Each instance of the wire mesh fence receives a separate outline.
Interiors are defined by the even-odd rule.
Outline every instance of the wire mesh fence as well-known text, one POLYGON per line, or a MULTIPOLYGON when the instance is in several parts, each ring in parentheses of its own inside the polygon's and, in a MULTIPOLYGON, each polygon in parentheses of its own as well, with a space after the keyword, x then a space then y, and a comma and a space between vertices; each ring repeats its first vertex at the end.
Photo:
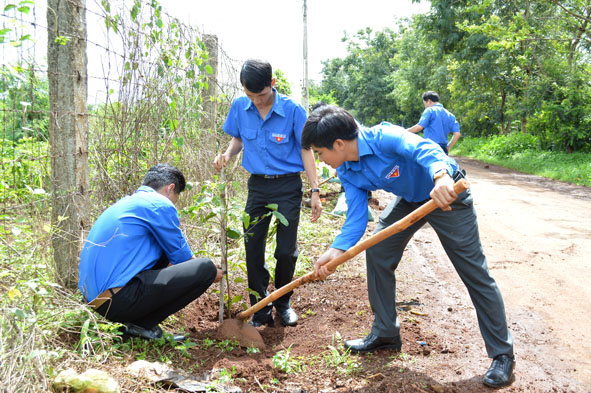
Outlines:
MULTIPOLYGON (((220 125, 233 98, 239 93, 238 72, 241 61, 233 59, 215 42, 208 47, 207 35, 169 15, 163 7, 154 1, 111 2, 87 1, 85 12, 89 29, 86 37, 77 37, 73 34, 58 36, 64 46, 75 39, 84 38, 87 50, 88 112, 80 114, 88 117, 88 147, 91 217, 114 201, 134 191, 148 168, 157 162, 169 162, 179 167, 190 181, 197 182, 213 177, 212 159, 220 147, 220 125), (211 66, 211 45, 216 45, 215 71, 211 66)), ((16 200, 29 199, 34 195, 39 204, 50 191, 50 159, 48 127, 49 118, 48 73, 70 75, 60 66, 48 69, 46 58, 47 18, 55 14, 43 4, 23 1, 14 4, 4 1, 2 12, 0 83, 0 109, 3 121, 0 147, 2 178, 0 182, 0 205, 4 212, 14 211, 16 200)))
MULTIPOLYGON (((214 156, 227 141, 219 129, 234 97, 241 92, 237 77, 242 60, 232 59, 217 43, 216 37, 205 34, 173 17, 157 1, 143 0, 109 2, 89 0, 79 12, 85 15, 88 28, 84 37, 75 32, 51 31, 47 18, 57 18, 59 14, 44 2, 2 0, 0 8, 0 115, 2 120, 0 142, 0 353, 2 391, 31 391, 48 390, 47 363, 41 360, 56 361, 60 355, 48 347, 47 335, 59 327, 41 329, 40 320, 62 312, 73 313, 71 305, 81 300, 54 286, 51 264, 52 237, 69 241, 65 233, 57 233, 51 224, 52 184, 60 174, 52 173, 51 121, 65 114, 87 118, 89 200, 88 215, 92 221, 110 204, 135 190, 141 183, 146 170, 157 162, 168 162, 182 170, 189 182, 198 185, 216 177, 212 165, 214 156), (49 76, 72 78, 86 77, 88 86, 86 111, 65 108, 64 113, 50 113, 49 76), (87 52, 86 75, 78 75, 59 64, 47 66, 48 36, 54 36, 60 45, 67 45, 74 40, 84 40, 87 52)), ((183 224, 194 252, 202 250, 210 257, 217 251, 215 233, 188 214, 183 224)), ((196 195, 204 188, 196 186, 184 193, 178 204, 180 209, 192 204, 196 195)), ((75 240, 81 245, 87 233, 82 231, 75 240)))

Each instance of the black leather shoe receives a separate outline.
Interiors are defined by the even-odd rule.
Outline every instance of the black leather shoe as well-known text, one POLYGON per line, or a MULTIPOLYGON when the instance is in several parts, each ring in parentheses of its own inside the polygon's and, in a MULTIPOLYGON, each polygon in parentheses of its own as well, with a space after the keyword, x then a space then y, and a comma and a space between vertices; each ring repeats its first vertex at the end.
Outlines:
POLYGON ((367 337, 353 340, 349 340, 345 342, 345 348, 351 349, 351 352, 372 352, 379 349, 392 349, 396 351, 400 351, 402 344, 401 340, 399 336, 395 337, 378 337, 371 332, 367 337))
POLYGON ((514 358, 504 354, 495 357, 490 367, 485 374, 483 378, 483 384, 495 388, 503 387, 509 385, 512 381, 515 362, 514 358))
POLYGON ((273 328, 274 322, 273 318, 271 314, 269 314, 265 317, 261 317, 257 316, 258 315, 253 316, 252 320, 248 322, 248 323, 254 327, 258 327, 266 325, 273 328))
POLYGON ((127 323, 125 326, 123 331, 124 335, 146 339, 148 340, 161 338, 163 336, 163 332, 161 328, 157 325, 150 329, 147 329, 131 323, 127 323))
POLYGON ((277 310, 281 324, 284 326, 295 326, 297 325, 298 317, 294 310, 290 307, 286 309, 281 311, 277 310))
POLYGON ((178 334, 170 334, 170 336, 174 341, 179 343, 183 342, 187 340, 187 336, 186 335, 178 334))

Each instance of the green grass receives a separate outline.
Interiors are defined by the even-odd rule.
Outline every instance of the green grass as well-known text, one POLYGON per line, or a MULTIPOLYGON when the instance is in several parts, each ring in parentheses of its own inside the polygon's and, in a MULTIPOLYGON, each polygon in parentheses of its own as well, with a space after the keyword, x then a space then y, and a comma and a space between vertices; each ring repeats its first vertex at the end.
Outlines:
POLYGON ((520 145, 507 147, 507 143, 499 149, 499 140, 513 138, 509 137, 498 136, 494 138, 461 138, 451 152, 454 155, 473 158, 484 162, 509 168, 525 173, 537 175, 582 186, 591 187, 591 154, 580 152, 569 153, 545 151, 533 146, 526 146, 520 145))

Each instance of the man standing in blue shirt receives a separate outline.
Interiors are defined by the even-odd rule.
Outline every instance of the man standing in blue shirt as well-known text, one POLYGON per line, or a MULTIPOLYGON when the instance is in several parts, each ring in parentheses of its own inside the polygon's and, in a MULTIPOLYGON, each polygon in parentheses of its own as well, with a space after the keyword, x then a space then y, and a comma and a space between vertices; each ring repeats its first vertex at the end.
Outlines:
POLYGON ((427 91, 422 96, 423 102, 425 109, 419 121, 419 123, 408 129, 409 132, 416 133, 424 130, 424 138, 429 139, 439 144, 446 154, 450 151, 460 137, 460 127, 453 114, 443 107, 439 101, 439 97, 437 93, 433 91, 427 91), (448 133, 453 133, 452 139, 448 142, 448 133))
POLYGON ((366 251, 368 294, 374 317, 371 333, 365 338, 346 341, 345 345, 353 352, 369 352, 384 348, 401 350, 400 325, 396 314, 395 291, 396 287, 395 272, 407 244, 415 232, 428 222, 436 232, 449 258, 467 288, 476 310, 479 325, 489 357, 494 359, 483 380, 484 384, 495 387, 505 386, 511 382, 514 364, 513 340, 507 324, 503 301, 495 280, 490 275, 480 241, 475 211, 470 189, 457 196, 453 188, 454 183, 466 174, 459 169, 457 163, 432 142, 407 132, 403 128, 384 123, 372 128, 359 128, 350 114, 342 108, 328 107, 311 113, 302 133, 302 145, 317 152, 320 160, 335 168, 344 187, 349 207, 345 224, 331 246, 315 263, 315 272, 322 280, 333 272, 324 265, 354 245, 364 234, 367 223, 367 190, 382 189, 398 195, 381 214, 376 233, 412 212, 431 197, 441 209, 437 209, 405 230, 381 241, 366 251))
MULTIPOLYGON (((268 204, 277 204, 277 211, 287 219, 288 225, 278 224, 275 254, 276 263, 275 276, 275 287, 279 288, 291 282, 298 256, 297 235, 303 191, 300 173, 305 170, 311 187, 312 221, 317 221, 322 209, 320 201, 314 154, 310 150, 301 148, 301 132, 306 120, 306 110, 289 98, 278 93, 275 88, 271 65, 265 61, 251 59, 245 62, 240 73, 240 81, 246 95, 238 98, 234 101, 222 129, 232 137, 229 146, 224 153, 215 158, 214 166, 218 171, 234 156, 244 149, 242 165, 251 175, 248 181, 248 194, 245 211, 256 224, 245 229, 245 244, 248 286, 262 298, 267 297, 270 275, 265 259, 265 243, 270 222, 268 204)), ((297 324, 298 317, 291 307, 289 293, 257 312, 250 322, 253 326, 273 325, 272 308, 274 304, 282 326, 293 326, 297 324)), ((257 296, 250 294, 251 305, 257 303, 257 296)))
POLYGON ((216 268, 211 260, 195 258, 180 227, 178 212, 174 206, 186 183, 183 174, 176 168, 167 164, 157 164, 148 170, 142 186, 132 195, 123 198, 103 212, 92 227, 81 252, 79 268, 79 289, 92 308, 107 319, 126 324, 124 334, 153 340, 163 335, 159 323, 197 298, 207 290, 211 284, 221 279, 222 271, 216 268))

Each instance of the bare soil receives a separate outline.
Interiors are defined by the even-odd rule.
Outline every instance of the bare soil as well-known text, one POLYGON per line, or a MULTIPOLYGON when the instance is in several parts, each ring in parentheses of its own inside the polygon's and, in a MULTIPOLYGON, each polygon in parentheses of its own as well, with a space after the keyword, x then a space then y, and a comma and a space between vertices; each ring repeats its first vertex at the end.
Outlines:
MULTIPOLYGON (((191 350, 202 371, 218 368, 235 369, 235 383, 245 392, 487 392, 493 390, 482 385, 481 378, 490 364, 477 325, 475 313, 465 288, 459 279, 432 229, 427 226, 420 230, 410 243, 397 272, 398 285, 397 302, 402 328, 403 349, 400 354, 385 350, 367 355, 351 355, 359 366, 351 372, 330 366, 331 354, 329 346, 339 347, 341 340, 366 336, 373 320, 367 297, 363 254, 348 262, 324 282, 315 282, 296 289, 292 305, 300 317, 297 327, 283 328, 277 321, 274 327, 259 330, 268 348, 260 353, 250 354, 243 348, 227 352, 201 345, 191 350), (288 348, 294 360, 307 364, 304 372, 284 373, 272 365, 272 358, 277 352, 288 348)), ((591 265, 588 253, 591 248, 591 189, 553 181, 458 157, 459 164, 467 170, 477 210, 482 241, 490 269, 503 294, 510 328, 515 340, 516 361, 515 382, 499 392, 591 392, 591 290, 589 284, 591 265)), ((191 304, 184 312, 184 323, 189 327, 193 341, 197 343, 217 335, 217 295, 209 293, 191 304)), ((372 205, 376 218, 392 196, 376 191, 372 205)), ((324 249, 308 246, 308 251, 317 257, 324 249)), ((341 224, 335 220, 335 230, 341 224)))

